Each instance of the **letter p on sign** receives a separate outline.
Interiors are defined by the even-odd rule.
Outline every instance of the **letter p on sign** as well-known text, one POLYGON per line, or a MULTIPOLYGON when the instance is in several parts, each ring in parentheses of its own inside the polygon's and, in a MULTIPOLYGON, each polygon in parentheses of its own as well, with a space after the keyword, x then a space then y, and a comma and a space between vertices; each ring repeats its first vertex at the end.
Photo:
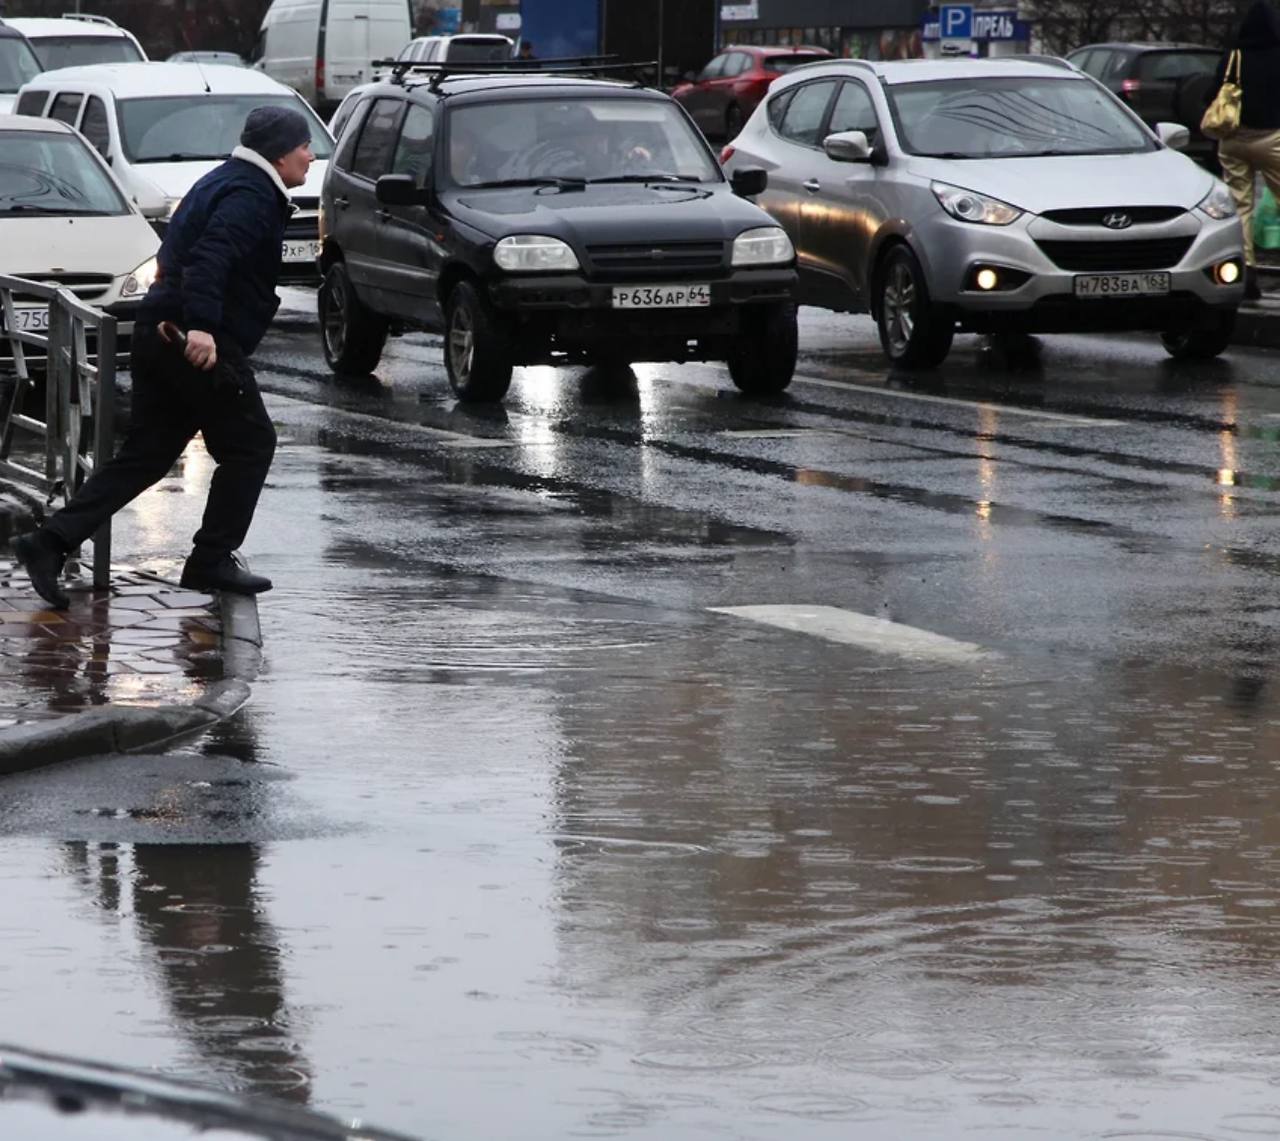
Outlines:
POLYGON ((939 11, 940 34, 942 39, 971 39, 973 30, 973 5, 943 5, 939 11))

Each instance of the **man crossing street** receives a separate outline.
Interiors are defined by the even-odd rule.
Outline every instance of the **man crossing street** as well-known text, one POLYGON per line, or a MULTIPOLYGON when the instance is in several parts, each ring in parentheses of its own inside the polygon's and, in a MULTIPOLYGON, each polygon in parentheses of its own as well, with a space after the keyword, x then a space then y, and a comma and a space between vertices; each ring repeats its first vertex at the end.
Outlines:
POLYGON ((14 540, 14 551, 38 594, 54 608, 65 609, 70 601, 59 580, 67 553, 89 538, 100 525, 167 473, 198 431, 216 464, 203 518, 181 576, 181 585, 192 590, 255 594, 272 588, 267 578, 249 573, 232 555, 245 539, 275 451, 275 433, 248 360, 266 331, 280 302, 276 294, 286 222, 292 212, 287 189, 303 185, 312 160, 309 122, 298 110, 261 106, 250 113, 232 157, 194 184, 173 216, 158 255, 159 275, 138 310, 131 349, 132 407, 130 427, 118 454, 95 472, 65 505, 38 530, 14 540))

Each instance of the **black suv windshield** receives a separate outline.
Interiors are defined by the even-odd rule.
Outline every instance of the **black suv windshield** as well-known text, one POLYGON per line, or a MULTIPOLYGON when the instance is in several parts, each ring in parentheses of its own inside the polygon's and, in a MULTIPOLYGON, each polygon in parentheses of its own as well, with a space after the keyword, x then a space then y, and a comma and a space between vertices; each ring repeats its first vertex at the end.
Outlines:
POLYGON ((21 86, 38 75, 41 70, 40 62, 26 42, 22 39, 11 36, 0 37, 0 94, 12 94, 17 92, 21 86))
POLYGON ((128 207, 107 174, 77 134, 5 131, 0 137, 0 217, 55 215, 121 215, 128 212, 128 207))
POLYGON ((122 141, 126 156, 136 163, 226 158, 237 144, 249 111, 260 106, 277 106, 290 108, 304 114, 312 124, 311 149, 318 160, 328 158, 331 152, 330 140, 322 124, 307 105, 297 95, 194 95, 126 99, 118 102, 122 141))
POLYGON ((1156 144, 1144 128, 1115 103, 1114 99, 1090 80, 1081 78, 968 78, 893 85, 886 88, 903 148, 914 155, 955 158, 1009 158, 1054 155, 1083 155, 1142 152, 1154 149, 1156 144))
POLYGON ((676 105, 648 97, 569 98, 513 100, 453 107, 449 120, 449 176, 454 183, 469 187, 550 181, 686 181, 700 183, 720 181, 719 171, 705 147, 676 105))
POLYGON ((33 41, 33 46, 45 70, 110 63, 125 63, 140 62, 143 58, 135 44, 125 36, 69 36, 41 37, 33 41))

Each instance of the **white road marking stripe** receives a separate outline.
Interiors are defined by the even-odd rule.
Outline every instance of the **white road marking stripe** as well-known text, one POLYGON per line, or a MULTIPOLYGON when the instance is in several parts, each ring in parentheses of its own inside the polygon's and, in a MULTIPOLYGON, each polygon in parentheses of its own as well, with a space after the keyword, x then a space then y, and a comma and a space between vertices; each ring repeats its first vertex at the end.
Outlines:
POLYGON ((792 384, 798 383, 841 390, 857 391, 883 397, 957 407, 973 410, 986 410, 997 414, 1023 417, 1031 420, 1076 427, 1116 427, 1125 426, 1125 422, 1112 419, 1092 418, 962 399, 888 389, 881 386, 796 375, 792 384))
POLYGON ((732 430, 722 430, 718 434, 722 436, 743 439, 776 439, 805 438, 826 435, 840 435, 847 434, 832 429, 810 428, 794 428, 790 429, 772 429, 750 430, 746 429, 732 430))
POLYGON ((806 634, 887 654, 893 654, 913 659, 968 663, 988 660, 999 655, 976 644, 958 641, 929 631, 896 623, 888 620, 834 607, 818 605, 757 605, 753 606, 709 608, 712 612, 733 616, 794 632, 806 634))

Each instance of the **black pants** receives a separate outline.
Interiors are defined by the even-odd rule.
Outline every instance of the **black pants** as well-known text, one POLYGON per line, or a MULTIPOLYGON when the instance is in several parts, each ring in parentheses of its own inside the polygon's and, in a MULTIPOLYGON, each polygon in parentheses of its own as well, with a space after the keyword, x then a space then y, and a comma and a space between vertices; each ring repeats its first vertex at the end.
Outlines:
POLYGON ((194 539, 196 559, 212 561, 238 548, 245 538, 274 454, 276 436, 247 359, 219 344, 219 365, 211 373, 198 370, 184 360, 181 347, 163 342, 153 327, 136 326, 131 351, 132 411, 129 430, 117 455, 95 472, 45 527, 69 549, 88 539, 103 522, 167 474, 198 431, 217 466, 212 478, 202 524, 194 539))

